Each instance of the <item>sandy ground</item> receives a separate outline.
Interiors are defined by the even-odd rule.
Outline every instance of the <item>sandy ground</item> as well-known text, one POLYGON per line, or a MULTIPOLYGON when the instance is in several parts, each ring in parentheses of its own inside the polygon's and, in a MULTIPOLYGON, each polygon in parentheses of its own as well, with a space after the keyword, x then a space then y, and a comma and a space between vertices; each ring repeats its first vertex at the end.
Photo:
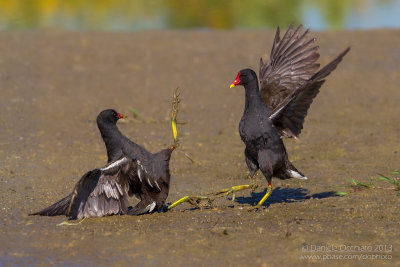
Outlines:
POLYGON ((354 192, 344 197, 332 196, 331 191, 349 191, 350 177, 364 182, 380 173, 387 174, 400 167, 400 93, 398 83, 400 76, 400 30, 317 32, 322 64, 326 63, 349 45, 353 48, 336 71, 330 76, 310 109, 300 141, 285 140, 289 156, 296 167, 309 177, 308 181, 273 179, 274 190, 263 211, 250 213, 245 209, 257 202, 264 193, 265 179, 259 175, 258 180, 261 185, 254 193, 243 191, 233 203, 229 198, 216 200, 214 209, 193 209, 187 204, 169 212, 134 217, 123 216, 89 219, 76 226, 56 227, 65 217, 28 217, 28 213, 41 209, 66 195, 84 172, 106 163, 105 149, 95 123, 96 115, 105 108, 113 108, 130 116, 131 106, 140 112, 139 119, 129 119, 118 124, 122 132, 151 151, 156 152, 172 143, 172 135, 168 121, 172 91, 178 85, 183 90, 180 120, 189 122, 179 128, 182 147, 173 154, 171 162, 172 182, 168 201, 173 201, 184 195, 204 193, 249 182, 245 179, 247 172, 243 154, 244 147, 238 134, 238 123, 243 112, 244 94, 242 87, 228 88, 239 70, 248 66, 258 70, 259 55, 266 56, 273 39, 274 31, 189 31, 117 33, 82 33, 50 30, 35 32, 0 32, 0 201, 0 267, 15 264, 81 266, 85 265, 196 266, 292 266, 316 264, 345 265, 381 265, 394 266, 400 264, 399 198, 394 190, 372 189, 354 192), (372 253, 391 258, 384 260, 334 260, 302 259, 305 255, 363 255, 358 252, 308 253, 301 249, 313 246, 371 246, 374 250, 377 245, 393 246, 391 251, 372 253), (184 155, 184 151, 195 160, 192 164, 184 155))

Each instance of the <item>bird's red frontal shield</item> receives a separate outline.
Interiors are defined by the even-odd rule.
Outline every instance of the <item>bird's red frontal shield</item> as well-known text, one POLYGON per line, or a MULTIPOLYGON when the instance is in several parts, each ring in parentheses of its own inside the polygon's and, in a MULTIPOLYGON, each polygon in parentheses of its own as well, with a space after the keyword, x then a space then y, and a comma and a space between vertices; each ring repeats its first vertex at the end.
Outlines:
POLYGON ((237 76, 230 86, 230 88, 237 86, 240 82, 239 76, 240 78, 240 72, 238 72, 237 76))

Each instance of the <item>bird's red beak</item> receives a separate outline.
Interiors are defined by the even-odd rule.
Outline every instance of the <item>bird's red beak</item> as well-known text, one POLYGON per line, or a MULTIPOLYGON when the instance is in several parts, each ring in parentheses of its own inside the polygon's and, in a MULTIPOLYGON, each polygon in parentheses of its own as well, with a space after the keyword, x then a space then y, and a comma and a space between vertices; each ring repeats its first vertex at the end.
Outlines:
POLYGON ((117 113, 119 119, 122 119, 128 117, 119 113, 117 113))
POLYGON ((237 76, 230 86, 230 88, 232 88, 238 85, 239 85, 240 81, 239 76, 240 78, 240 72, 238 72, 237 76))

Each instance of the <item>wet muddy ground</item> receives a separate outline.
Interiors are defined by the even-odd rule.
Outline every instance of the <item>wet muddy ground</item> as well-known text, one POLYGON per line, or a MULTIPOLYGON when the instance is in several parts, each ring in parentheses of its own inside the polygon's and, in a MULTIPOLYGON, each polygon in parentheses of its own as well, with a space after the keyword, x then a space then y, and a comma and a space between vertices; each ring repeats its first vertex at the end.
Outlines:
MULTIPOLYGON (((349 191, 350 177, 366 183, 378 173, 387 174, 400 167, 400 94, 398 81, 400 77, 400 30, 317 32, 322 64, 326 64, 348 45, 352 50, 325 84, 311 107, 299 141, 286 140, 287 150, 294 165, 310 178, 306 181, 273 179, 274 191, 262 212, 248 212, 247 208, 256 203, 264 193, 265 179, 259 175, 257 180, 261 186, 253 193, 246 191, 239 193, 233 203, 229 198, 216 200, 213 209, 197 210, 185 204, 169 212, 134 217, 123 216, 89 219, 76 226, 57 226, 65 217, 30 217, 26 214, 45 207, 69 193, 76 182, 86 170, 102 166, 106 161, 105 149, 95 123, 96 115, 105 108, 112 108, 131 116, 130 108, 136 109, 141 116, 118 123, 121 131, 133 140, 155 153, 173 142, 168 120, 173 89, 179 85, 182 89, 182 102, 179 118, 189 124, 180 125, 181 147, 173 155, 171 162, 172 181, 168 202, 188 194, 200 194, 248 182, 243 153, 244 147, 238 134, 238 123, 243 112, 244 94, 242 87, 229 88, 239 69, 247 67, 258 69, 259 55, 265 56, 272 43, 274 31, 189 31, 117 33, 84 33, 51 30, 35 32, 0 32, 0 201, 0 266, 16 264, 79 266, 83 265, 198 266, 269 266, 319 263, 337 265, 383 265, 392 266, 400 264, 399 204, 400 198, 394 190, 376 189, 360 190, 341 197, 333 196, 332 191, 349 191), (359 253, 310 253, 301 250, 306 246, 365 246, 392 245, 393 251, 378 254, 392 259, 380 260, 334 260, 302 259, 305 255, 363 254, 359 253), (183 153, 188 153, 195 162, 191 163, 183 153)), ((377 182, 377 186, 390 187, 389 183, 377 182)))

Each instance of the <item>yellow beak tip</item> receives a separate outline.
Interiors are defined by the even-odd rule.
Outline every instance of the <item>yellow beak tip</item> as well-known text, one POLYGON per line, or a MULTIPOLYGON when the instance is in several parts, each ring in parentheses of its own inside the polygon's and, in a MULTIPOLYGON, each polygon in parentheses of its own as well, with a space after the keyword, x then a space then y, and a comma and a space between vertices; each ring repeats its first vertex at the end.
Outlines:
POLYGON ((232 83, 230 86, 230 88, 232 88, 236 86, 236 85, 232 83))

